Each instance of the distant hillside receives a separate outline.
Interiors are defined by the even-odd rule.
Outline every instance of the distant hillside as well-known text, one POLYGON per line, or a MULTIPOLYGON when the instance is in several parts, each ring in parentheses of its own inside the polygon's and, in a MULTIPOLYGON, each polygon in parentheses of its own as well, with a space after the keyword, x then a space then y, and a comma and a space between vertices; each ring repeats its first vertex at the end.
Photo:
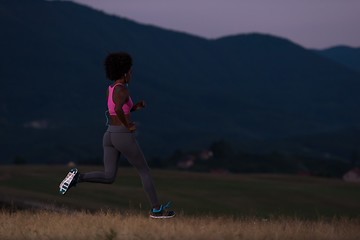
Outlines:
POLYGON ((350 127, 333 131, 321 132, 313 134, 303 135, 276 140, 264 140, 242 141, 237 142, 236 145, 241 149, 245 149, 250 152, 256 152, 269 154, 274 152, 278 153, 312 157, 328 159, 338 159, 343 160, 349 163, 360 163, 360 145, 358 144, 360 141, 360 126, 355 127, 350 127))
POLYGON ((231 140, 259 140, 289 137, 332 130, 357 124, 360 120, 358 108, 360 101, 360 74, 285 39, 263 34, 245 34, 213 40, 208 40, 190 35, 136 23, 126 19, 113 16, 70 2, 33 0, 18 0, 8 1, 0 0, 0 24, 2 35, 0 39, 0 77, 2 87, 0 91, 0 122, 2 151, 0 158, 10 162, 17 155, 33 161, 55 163, 72 160, 77 161, 89 158, 102 158, 101 138, 105 128, 105 90, 110 82, 105 79, 102 61, 109 51, 128 51, 134 57, 133 79, 129 87, 134 101, 145 99, 147 108, 133 114, 132 119, 138 123, 138 139, 146 155, 162 155, 171 153, 175 149, 196 149, 208 147, 212 141, 224 138, 231 140))
POLYGON ((312 50, 319 54, 323 56, 327 57, 337 62, 355 70, 359 72, 360 72, 360 48, 356 48, 345 46, 336 46, 331 48, 320 50, 312 50))
POLYGON ((291 139, 287 139, 288 142, 298 146, 302 146, 302 152, 299 151, 298 153, 303 155, 318 154, 319 157, 332 158, 340 158, 347 159, 350 161, 359 162, 360 146, 359 144, 354 144, 360 142, 360 127, 358 126, 338 130, 334 132, 320 133, 309 135, 295 137, 291 139))

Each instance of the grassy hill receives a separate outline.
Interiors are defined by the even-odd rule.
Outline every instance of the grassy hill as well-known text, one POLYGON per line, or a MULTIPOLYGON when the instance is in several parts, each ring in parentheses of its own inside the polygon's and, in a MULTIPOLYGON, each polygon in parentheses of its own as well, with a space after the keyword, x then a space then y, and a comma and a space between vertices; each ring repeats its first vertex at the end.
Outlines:
MULTIPOLYGON (((230 174, 226 175, 182 172, 176 171, 153 170, 152 172, 160 200, 164 203, 171 200, 175 210, 183 215, 223 215, 264 217, 273 216, 289 216, 307 219, 338 216, 356 217, 360 215, 360 185, 356 184, 343 182, 342 180, 289 175, 257 174, 230 174)), ((141 185, 140 179, 133 168, 120 168, 115 183, 111 185, 81 183, 75 188, 70 190, 65 196, 61 196, 58 191, 59 184, 69 169, 63 166, 2 166, 0 168, 0 200, 4 205, 16 207, 36 207, 54 209, 64 206, 69 209, 83 209, 93 211, 103 209, 126 211, 130 210, 139 211, 146 214, 149 210, 149 206, 141 185)), ((103 170, 99 167, 86 166, 79 166, 80 171, 103 170)))

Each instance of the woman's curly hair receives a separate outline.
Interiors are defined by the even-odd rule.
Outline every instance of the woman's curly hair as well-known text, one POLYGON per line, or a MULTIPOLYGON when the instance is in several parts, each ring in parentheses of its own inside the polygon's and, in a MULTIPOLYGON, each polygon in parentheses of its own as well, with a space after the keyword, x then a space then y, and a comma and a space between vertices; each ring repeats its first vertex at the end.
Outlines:
POLYGON ((128 53, 124 52, 117 52, 113 53, 110 53, 105 59, 104 63, 105 67, 106 75, 107 78, 114 81, 119 79, 123 77, 123 75, 129 71, 132 66, 132 58, 128 53))

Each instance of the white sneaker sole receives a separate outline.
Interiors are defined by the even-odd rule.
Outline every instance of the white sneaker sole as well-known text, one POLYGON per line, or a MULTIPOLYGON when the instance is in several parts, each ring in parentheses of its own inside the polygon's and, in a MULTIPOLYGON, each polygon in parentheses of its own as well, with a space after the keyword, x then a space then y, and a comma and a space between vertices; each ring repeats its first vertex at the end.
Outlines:
POLYGON ((79 171, 75 168, 71 170, 70 171, 64 179, 60 184, 59 189, 60 192, 63 196, 67 191, 68 189, 70 184, 77 173, 79 171))
POLYGON ((174 212, 174 215, 170 216, 154 216, 150 215, 151 218, 158 219, 162 219, 171 218, 175 217, 176 214, 174 212))

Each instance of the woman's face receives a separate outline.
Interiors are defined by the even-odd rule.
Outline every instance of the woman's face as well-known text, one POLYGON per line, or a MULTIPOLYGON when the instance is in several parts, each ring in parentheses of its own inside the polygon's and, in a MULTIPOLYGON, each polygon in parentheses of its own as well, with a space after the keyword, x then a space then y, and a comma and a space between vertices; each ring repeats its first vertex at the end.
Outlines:
POLYGON ((132 68, 130 68, 130 69, 126 75, 126 80, 125 78, 126 83, 129 83, 131 78, 132 70, 132 68))

